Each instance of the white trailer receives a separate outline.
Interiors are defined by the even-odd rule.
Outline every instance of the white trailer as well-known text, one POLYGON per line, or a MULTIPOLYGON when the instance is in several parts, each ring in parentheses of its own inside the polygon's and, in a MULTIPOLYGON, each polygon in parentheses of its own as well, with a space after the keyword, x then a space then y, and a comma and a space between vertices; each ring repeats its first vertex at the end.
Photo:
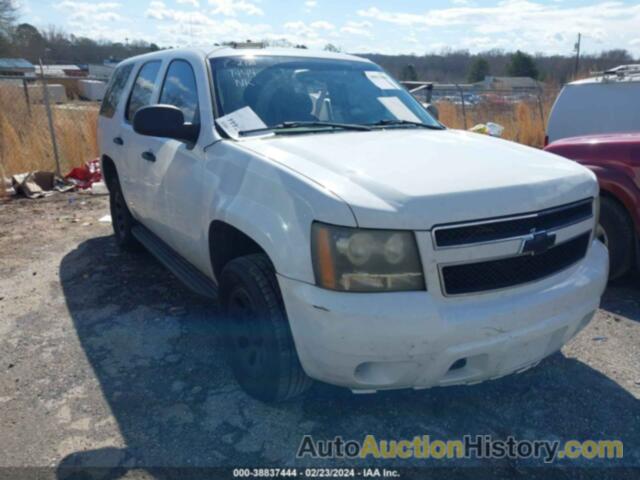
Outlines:
POLYGON ((104 97, 105 92, 106 88, 106 83, 101 81, 95 80, 80 80, 78 83, 79 88, 80 96, 84 99, 92 101, 101 101, 104 97))

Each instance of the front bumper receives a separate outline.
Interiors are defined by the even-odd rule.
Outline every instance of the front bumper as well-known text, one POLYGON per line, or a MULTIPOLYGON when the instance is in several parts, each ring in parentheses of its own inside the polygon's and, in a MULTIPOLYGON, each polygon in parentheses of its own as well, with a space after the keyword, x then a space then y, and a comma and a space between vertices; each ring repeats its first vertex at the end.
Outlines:
POLYGON ((409 292, 365 294, 334 292, 283 277, 278 277, 300 361, 307 374, 314 379, 360 391, 402 388, 424 388, 441 385, 470 384, 525 370, 559 349, 588 323, 596 312, 607 281, 608 269, 608 253, 600 242, 594 242, 585 258, 578 264, 556 275, 532 284, 504 291, 456 298, 448 298, 426 292, 409 292))

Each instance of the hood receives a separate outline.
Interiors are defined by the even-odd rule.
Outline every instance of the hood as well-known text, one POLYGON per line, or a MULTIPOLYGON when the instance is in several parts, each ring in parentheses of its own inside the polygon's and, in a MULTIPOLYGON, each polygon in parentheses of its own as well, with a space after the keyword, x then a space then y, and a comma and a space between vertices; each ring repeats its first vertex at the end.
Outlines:
POLYGON ((560 146, 581 146, 587 144, 627 144, 640 145, 640 132, 634 132, 624 133, 620 133, 596 134, 564 138, 555 141, 546 147, 548 149, 553 150, 553 147, 560 146))
POLYGON ((348 132, 279 136, 241 141, 241 146, 281 164, 319 183, 344 200, 351 208, 360 227, 429 230, 433 225, 530 212, 560 205, 597 195, 598 187, 593 173, 576 163, 551 154, 488 136, 453 130, 390 129, 368 132, 348 132))

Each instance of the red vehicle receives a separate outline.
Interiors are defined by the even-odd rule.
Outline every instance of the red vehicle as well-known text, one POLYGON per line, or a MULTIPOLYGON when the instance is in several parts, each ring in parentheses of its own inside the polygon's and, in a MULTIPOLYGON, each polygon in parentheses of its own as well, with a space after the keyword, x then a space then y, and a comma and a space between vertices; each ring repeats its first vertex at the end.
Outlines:
POLYGON ((634 263, 640 264, 640 250, 639 246, 640 232, 640 133, 620 133, 612 134, 592 135, 560 139, 547 146, 545 150, 576 161, 589 168, 598 176, 601 192, 601 206, 599 236, 608 247, 610 254, 610 279, 618 278, 629 272, 634 263))

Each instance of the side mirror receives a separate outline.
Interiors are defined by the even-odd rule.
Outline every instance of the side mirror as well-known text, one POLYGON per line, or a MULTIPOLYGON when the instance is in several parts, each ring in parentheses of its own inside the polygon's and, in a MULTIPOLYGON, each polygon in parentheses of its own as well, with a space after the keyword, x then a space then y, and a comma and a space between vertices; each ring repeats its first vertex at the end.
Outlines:
POLYGON ((141 135, 168 138, 182 141, 193 144, 197 141, 199 131, 199 127, 195 125, 185 123, 184 115, 180 109, 171 105, 153 105, 139 109, 134 116, 133 123, 133 128, 135 132, 141 135))

